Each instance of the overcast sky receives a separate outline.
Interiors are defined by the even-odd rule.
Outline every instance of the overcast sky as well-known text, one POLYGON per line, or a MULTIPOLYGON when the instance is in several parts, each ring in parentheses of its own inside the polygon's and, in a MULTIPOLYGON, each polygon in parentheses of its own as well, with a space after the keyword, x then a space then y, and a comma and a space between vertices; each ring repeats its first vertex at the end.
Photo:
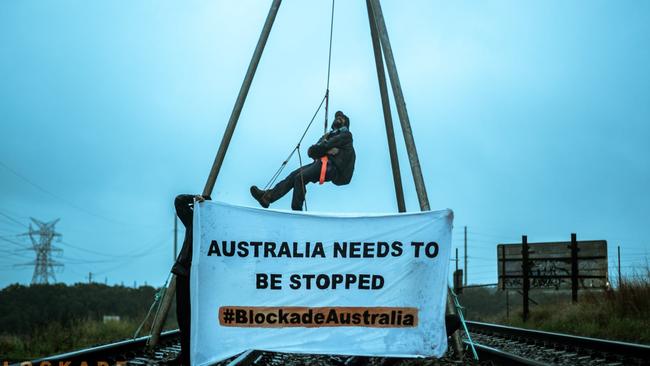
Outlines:
MULTIPOLYGON (((93 279, 101 282, 162 285, 172 264, 174 195, 201 192, 271 1, 234 1, 0 1, 0 286, 31 282, 33 266, 13 267, 35 260, 24 233, 31 217, 44 221, 60 218, 55 228, 62 236, 54 258, 65 266, 56 271, 56 280, 71 283, 93 279)), ((496 243, 516 242, 526 233, 530 242, 568 240, 574 231, 580 239, 607 239, 611 266, 615 265, 617 244, 622 247, 622 267, 627 275, 647 267, 650 224, 650 1, 384 1, 383 7, 432 209, 450 208, 455 211, 454 246, 463 246, 463 226, 468 225, 469 283, 496 283, 496 243)), ((283 1, 213 194, 214 199, 241 205, 257 205, 247 192, 250 184, 264 185, 294 146, 325 92, 330 1, 283 1)), ((364 1, 340 1, 336 3, 331 86, 331 111, 342 109, 350 116, 357 154, 357 168, 350 186, 308 186, 309 209, 316 211, 357 212, 396 212, 396 206, 365 5, 364 1)), ((419 210, 402 137, 397 136, 408 211, 419 210)), ((316 140, 322 131, 322 113, 306 138, 306 144, 316 140)), ((290 209, 290 196, 271 207, 290 209)), ((299 164, 294 157, 286 172, 299 164)))

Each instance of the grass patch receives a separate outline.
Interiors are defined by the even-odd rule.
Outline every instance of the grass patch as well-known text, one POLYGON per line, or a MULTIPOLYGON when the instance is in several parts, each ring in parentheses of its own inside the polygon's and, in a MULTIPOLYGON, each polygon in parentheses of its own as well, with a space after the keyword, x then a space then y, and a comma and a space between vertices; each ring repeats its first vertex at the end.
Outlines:
POLYGON ((646 270, 644 274, 623 279, 622 283, 615 289, 599 292, 587 292, 579 294, 579 302, 575 304, 565 301, 535 305, 531 305, 529 321, 525 323, 521 320, 521 310, 520 306, 508 319, 503 313, 490 319, 494 322, 515 326, 598 338, 617 340, 637 343, 650 344, 650 270, 646 270))
MULTIPOLYGON (((144 318, 154 298, 156 291, 153 287, 147 286, 132 288, 121 286, 109 286, 94 283, 72 285, 58 284, 25 286, 16 284, 0 290, 0 361, 25 361, 131 338, 144 318), (103 315, 118 316, 122 320, 103 322, 103 315)), ((176 329, 175 308, 172 306, 164 329, 176 329)), ((151 329, 151 317, 139 335, 144 335, 151 329)))
MULTIPOLYGON (((6 334, 0 335, 0 353, 4 360, 14 361, 25 361, 47 356, 81 349, 111 343, 117 341, 132 338, 142 319, 131 319, 105 322, 89 319, 77 319, 65 325, 58 322, 52 322, 28 335, 19 336, 6 334)), ((149 323, 143 330, 139 336, 146 335, 149 328, 149 323)), ((171 329, 176 328, 167 322, 165 329, 171 329)))
POLYGON ((26 336, 8 335, 0 336, 0 351, 8 360, 21 361, 84 348, 126 338, 134 333, 138 325, 136 321, 113 321, 105 323, 95 320, 86 319, 82 320, 75 320, 66 326, 56 322, 50 323, 26 336))

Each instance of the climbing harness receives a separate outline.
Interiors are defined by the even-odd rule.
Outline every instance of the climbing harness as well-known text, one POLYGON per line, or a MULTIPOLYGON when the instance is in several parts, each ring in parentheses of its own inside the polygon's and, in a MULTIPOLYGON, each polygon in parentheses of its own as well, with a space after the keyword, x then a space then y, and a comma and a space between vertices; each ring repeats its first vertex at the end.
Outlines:
POLYGON ((327 155, 324 156, 320 158, 321 164, 321 168, 319 180, 319 184, 322 185, 325 181, 327 168, 328 160, 329 160, 327 155))
MULTIPOLYGON (((273 187, 277 179, 295 152, 298 152, 299 163, 300 165, 299 172, 304 200, 304 208, 307 212, 307 203, 304 178, 302 169, 303 167, 300 151, 300 146, 307 133, 322 107, 325 103, 324 134, 327 133, 330 90, 331 59, 332 55, 332 45, 334 20, 335 0, 332 0, 329 41, 328 60, 326 86, 325 94, 314 114, 295 147, 290 153, 287 158, 283 161, 278 169, 264 187, 265 191, 273 187)), ((319 184, 323 184, 325 180, 327 161, 327 154, 321 158, 322 164, 319 184)))

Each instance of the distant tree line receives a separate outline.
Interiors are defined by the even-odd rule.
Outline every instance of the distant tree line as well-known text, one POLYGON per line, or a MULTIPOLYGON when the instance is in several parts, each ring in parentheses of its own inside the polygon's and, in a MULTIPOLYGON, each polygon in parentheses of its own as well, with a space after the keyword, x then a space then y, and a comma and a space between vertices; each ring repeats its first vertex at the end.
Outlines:
MULTIPOLYGON (((64 326, 69 325, 80 319, 95 320, 101 321, 104 315, 118 315, 123 319, 142 320, 154 299, 157 290, 150 286, 142 286, 138 288, 132 288, 121 286, 109 286, 102 284, 79 284, 72 285, 60 284, 26 286, 16 284, 8 286, 0 291, 0 333, 18 335, 26 335, 51 323, 58 323, 64 326)), ((170 315, 174 314, 173 310, 170 315)))

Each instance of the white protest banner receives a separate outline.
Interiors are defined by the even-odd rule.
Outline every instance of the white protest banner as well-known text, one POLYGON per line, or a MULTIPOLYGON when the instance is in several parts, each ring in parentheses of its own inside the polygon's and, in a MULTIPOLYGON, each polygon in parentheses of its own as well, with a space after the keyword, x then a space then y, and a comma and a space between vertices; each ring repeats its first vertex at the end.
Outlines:
POLYGON ((191 271, 191 365, 208 365, 249 349, 299 353, 407 357, 441 356, 447 347, 444 321, 453 214, 451 210, 415 213, 375 215, 342 215, 266 210, 207 201, 194 206, 193 259, 191 271))

